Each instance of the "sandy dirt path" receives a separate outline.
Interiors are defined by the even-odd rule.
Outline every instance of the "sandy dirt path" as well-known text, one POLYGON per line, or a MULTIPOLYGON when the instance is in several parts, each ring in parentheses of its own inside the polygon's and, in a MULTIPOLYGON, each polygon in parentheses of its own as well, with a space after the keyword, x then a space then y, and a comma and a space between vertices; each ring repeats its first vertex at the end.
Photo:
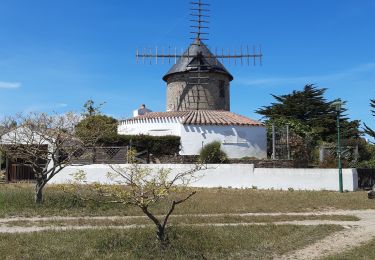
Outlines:
MULTIPOLYGON (((294 212, 290 213, 286 212, 262 213, 236 213, 202 214, 186 214, 182 215, 174 214, 173 217, 215 217, 232 216, 236 217, 257 216, 311 216, 334 215, 355 215, 360 213, 364 211, 350 210, 337 210, 331 211, 324 211, 302 212, 294 212)), ((31 222, 36 221, 54 221, 60 220, 64 221, 84 219, 91 220, 106 220, 127 219, 148 218, 143 215, 138 215, 136 216, 84 216, 68 217, 62 216, 40 217, 18 217, 0 218, 0 224, 13 221, 27 221, 31 222)), ((375 210, 371 211, 375 214, 375 210)), ((367 210, 369 212, 372 210, 367 210)))
MULTIPOLYGON (((360 218, 360 220, 354 223, 342 222, 339 224, 347 228, 345 230, 335 233, 319 241, 304 248, 283 256, 273 258, 276 259, 317 259, 357 247, 364 243, 368 242, 374 238, 375 238, 375 210, 366 210, 364 211, 346 211, 345 214, 354 215, 360 218)), ((308 220, 304 223, 310 222, 308 220)))
MULTIPOLYGON (((316 259, 356 247, 364 243, 369 241, 375 237, 375 210, 338 210, 336 211, 306 212, 300 213, 253 213, 231 214, 203 214, 181 215, 174 215, 174 217, 184 217, 188 216, 195 217, 240 216, 289 216, 330 215, 349 215, 356 216, 361 220, 357 221, 342 221, 320 220, 287 221, 283 221, 268 223, 215 223, 193 224, 184 224, 191 226, 235 226, 266 225, 274 224, 275 225, 325 225, 330 224, 343 226, 345 228, 343 231, 337 232, 313 244, 301 249, 282 256, 275 256, 274 259, 316 259)), ((89 217, 38 217, 26 218, 22 217, 8 218, 4 218, 0 219, 0 233, 24 233, 37 232, 49 230, 61 231, 68 230, 101 229, 99 228, 127 229, 151 226, 153 225, 137 225, 115 226, 95 226, 91 225, 75 226, 29 226, 25 227, 19 226, 10 226, 6 224, 13 221, 26 221, 29 223, 40 221, 64 221, 85 219, 90 220, 106 220, 127 219, 146 218, 143 216, 131 216, 89 217)))

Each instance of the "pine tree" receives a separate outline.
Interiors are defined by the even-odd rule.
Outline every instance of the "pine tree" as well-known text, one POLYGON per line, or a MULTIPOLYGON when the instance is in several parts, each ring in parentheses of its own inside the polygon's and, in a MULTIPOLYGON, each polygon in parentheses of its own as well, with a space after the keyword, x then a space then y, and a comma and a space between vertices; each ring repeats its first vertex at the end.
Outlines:
MULTIPOLYGON (((318 88, 312 84, 308 84, 300 91, 296 90, 289 94, 279 96, 275 95, 271 95, 277 100, 269 106, 264 106, 256 111, 259 114, 263 115, 266 119, 271 121, 283 119, 285 121, 294 121, 296 120, 311 128, 324 141, 331 142, 335 140, 337 131, 336 120, 337 115, 335 109, 332 105, 333 101, 327 101, 324 97, 327 88, 318 88)), ((359 127, 359 120, 349 121, 345 115, 346 109, 342 107, 341 114, 341 124, 343 132, 343 138, 349 139, 353 138, 357 138, 360 136, 359 127)))
MULTIPOLYGON (((375 130, 371 129, 370 127, 365 124, 364 123, 365 129, 364 127, 364 132, 370 136, 374 138, 375 138, 375 130)), ((370 104, 371 108, 374 109, 374 110, 372 110, 371 111, 373 116, 375 117, 375 106, 375 99, 372 99, 370 102, 370 104)))

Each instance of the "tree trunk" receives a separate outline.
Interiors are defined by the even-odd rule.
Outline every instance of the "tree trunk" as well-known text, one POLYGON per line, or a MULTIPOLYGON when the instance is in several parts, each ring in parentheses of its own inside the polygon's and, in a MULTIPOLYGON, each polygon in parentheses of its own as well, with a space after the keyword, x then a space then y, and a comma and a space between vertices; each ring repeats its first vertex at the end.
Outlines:
POLYGON ((92 163, 96 163, 96 155, 97 151, 94 143, 94 147, 92 149, 92 163))
POLYGON ((162 243, 166 241, 165 230, 165 226, 164 228, 161 224, 160 226, 157 226, 157 238, 161 243, 162 241, 162 243))
POLYGON ((38 204, 43 204, 43 187, 44 187, 42 183, 37 182, 35 192, 35 203, 38 204))
POLYGON ((165 232, 165 223, 163 226, 160 222, 148 209, 147 207, 143 206, 141 206, 142 211, 148 216, 148 218, 152 220, 156 226, 157 228, 157 237, 158 241, 160 241, 162 247, 164 247, 168 244, 168 240, 166 235, 165 232))

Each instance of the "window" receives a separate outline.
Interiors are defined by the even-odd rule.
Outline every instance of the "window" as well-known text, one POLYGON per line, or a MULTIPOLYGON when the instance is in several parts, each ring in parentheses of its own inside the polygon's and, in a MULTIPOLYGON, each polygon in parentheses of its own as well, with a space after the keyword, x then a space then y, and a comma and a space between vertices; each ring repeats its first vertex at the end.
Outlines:
POLYGON ((219 83, 219 97, 221 98, 225 98, 225 82, 222 80, 220 80, 219 83))

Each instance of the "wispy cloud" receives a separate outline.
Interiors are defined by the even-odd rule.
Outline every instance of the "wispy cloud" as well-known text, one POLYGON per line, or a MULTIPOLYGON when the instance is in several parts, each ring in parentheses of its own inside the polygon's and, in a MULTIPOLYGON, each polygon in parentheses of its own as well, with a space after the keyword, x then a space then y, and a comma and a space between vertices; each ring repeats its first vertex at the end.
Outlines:
POLYGON ((69 105, 65 103, 59 103, 55 105, 57 106, 55 107, 60 108, 66 107, 69 105))
POLYGON ((21 83, 17 82, 4 82, 0 81, 0 89, 16 89, 21 87, 21 83))
POLYGON ((270 76, 272 77, 254 79, 250 78, 246 79, 247 78, 238 79, 238 82, 242 85, 246 85, 268 87, 286 85, 302 84, 311 83, 316 83, 328 81, 334 81, 346 79, 350 79, 355 77, 362 73, 371 72, 375 72, 375 63, 368 63, 356 67, 351 69, 346 70, 342 72, 335 73, 323 75, 302 76, 290 77, 276 77, 270 76))
POLYGON ((60 109, 68 107, 69 105, 65 103, 58 103, 52 104, 45 103, 47 104, 37 104, 30 106, 23 111, 25 113, 35 112, 48 111, 53 111, 56 109, 60 109))

